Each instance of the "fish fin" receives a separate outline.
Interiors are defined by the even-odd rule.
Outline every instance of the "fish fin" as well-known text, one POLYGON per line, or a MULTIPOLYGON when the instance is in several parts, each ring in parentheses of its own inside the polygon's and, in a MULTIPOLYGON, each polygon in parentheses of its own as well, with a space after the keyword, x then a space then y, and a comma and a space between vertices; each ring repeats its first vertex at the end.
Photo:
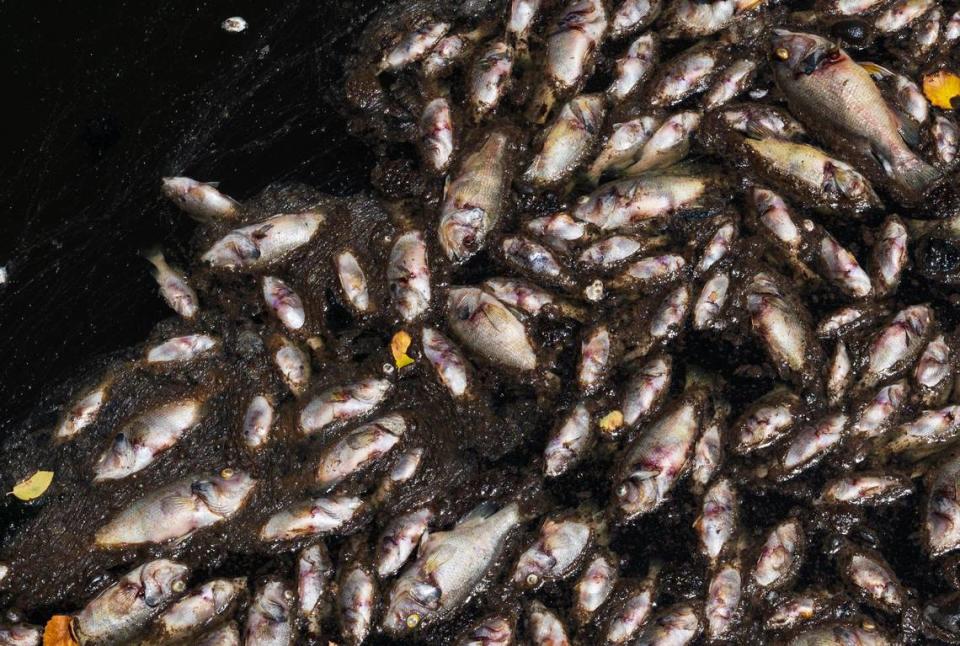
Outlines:
POLYGON ((911 192, 917 195, 921 195, 937 181, 941 176, 940 172, 921 158, 912 153, 906 159, 896 160, 890 159, 875 147, 871 147, 871 152, 888 175, 897 183, 905 187, 911 192))
POLYGON ((184 510, 195 511, 196 507, 196 499, 192 496, 168 496, 163 498, 160 505, 163 512, 172 514, 184 510))
POLYGON ((498 511, 499 506, 496 502, 488 500, 479 504, 461 518, 457 524, 457 528, 479 524, 491 516, 498 511))
POLYGON ((205 184, 214 188, 219 188, 221 182, 217 181, 212 181, 210 182, 204 182, 205 184))
POLYGON ((159 245, 155 245, 143 250, 141 254, 153 267, 150 272, 156 276, 161 270, 166 263, 162 249, 159 245))
POLYGON ((898 131, 901 136, 908 146, 915 147, 920 143, 920 131, 919 126, 913 118, 897 110, 893 110, 898 123, 898 131))
POLYGON ((875 78, 885 78, 893 75, 893 73, 888 69, 876 63, 864 61, 860 63, 860 66, 875 78))

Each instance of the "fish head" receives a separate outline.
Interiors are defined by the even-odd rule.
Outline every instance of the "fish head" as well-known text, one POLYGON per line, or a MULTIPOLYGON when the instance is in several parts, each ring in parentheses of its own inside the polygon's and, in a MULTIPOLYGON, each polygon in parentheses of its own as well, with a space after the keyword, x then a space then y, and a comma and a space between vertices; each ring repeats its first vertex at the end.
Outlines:
POLYGON ((166 177, 162 179, 162 185, 161 189, 164 195, 169 199, 180 205, 186 204, 190 200, 191 191, 200 185, 198 181, 185 177, 166 177))
POLYGON ((189 576, 189 569, 185 566, 175 562, 164 559, 160 559, 143 565, 140 578, 143 601, 150 608, 156 607, 172 595, 182 592, 186 589, 186 582, 189 576))
POLYGON ((839 62, 845 58, 845 53, 830 41, 822 37, 812 34, 793 32, 776 28, 771 36, 770 47, 770 53, 774 69, 778 74, 788 70, 795 77, 811 74, 826 65, 839 62))
POLYGON ((620 482, 615 491, 616 499, 622 513, 627 517, 632 517, 638 514, 650 511, 656 507, 659 500, 659 491, 656 480, 659 472, 646 470, 646 471, 632 473, 620 482))
POLYGON ((449 291, 448 304, 449 316, 454 320, 467 322, 471 321, 481 306, 482 294, 481 290, 474 288, 456 288, 449 291))
POLYGON ((486 230, 486 211, 478 207, 465 206, 444 216, 440 224, 440 242, 450 260, 454 262, 459 262, 467 259, 475 254, 482 245, 486 230))
POLYGON ((240 267, 253 262, 260 258, 261 252, 256 240, 250 235, 238 230, 230 233, 216 243, 201 257, 202 261, 214 266, 230 268, 240 267))
POLYGON ((396 635, 406 634, 414 630, 439 610, 441 606, 441 591, 439 587, 428 580, 423 580, 418 577, 398 581, 391 595, 389 606, 383 621, 383 627, 389 634, 396 635))
POLYGON ((235 512, 245 501, 256 481, 245 472, 238 472, 228 468, 222 470, 220 474, 213 477, 199 479, 191 483, 191 493, 198 498, 213 512, 222 516, 226 516, 235 512))

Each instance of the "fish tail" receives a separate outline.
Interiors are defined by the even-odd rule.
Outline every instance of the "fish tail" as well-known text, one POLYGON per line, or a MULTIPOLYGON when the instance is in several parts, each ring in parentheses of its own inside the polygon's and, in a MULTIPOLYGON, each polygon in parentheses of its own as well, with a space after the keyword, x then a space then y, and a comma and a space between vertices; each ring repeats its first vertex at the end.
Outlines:
POLYGON ((162 250, 159 244, 148 248, 142 251, 141 254, 145 259, 152 264, 154 273, 160 272, 167 264, 162 250))
POLYGON ((941 176, 940 172, 935 168, 928 164, 918 157, 914 157, 897 169, 896 175, 899 182, 909 189, 914 194, 920 195, 926 192, 941 176))

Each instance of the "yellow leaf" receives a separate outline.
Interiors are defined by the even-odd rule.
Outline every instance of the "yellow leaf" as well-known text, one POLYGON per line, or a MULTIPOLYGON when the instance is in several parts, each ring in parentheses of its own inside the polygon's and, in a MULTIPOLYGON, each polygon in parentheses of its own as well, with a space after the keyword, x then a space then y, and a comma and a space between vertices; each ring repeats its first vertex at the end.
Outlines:
POLYGON ((923 77, 923 91, 928 100, 936 106, 945 109, 954 109, 954 102, 960 95, 960 76, 947 70, 940 70, 923 77))
POLYGON ((14 496, 21 500, 26 501, 32 500, 42 495, 48 488, 53 480, 54 472, 50 471, 38 471, 29 477, 21 481, 15 485, 12 492, 14 496))
POLYGON ((401 330, 394 335, 391 342, 391 350, 396 367, 400 369, 415 362, 406 352, 411 344, 412 340, 409 334, 405 331, 401 330))
POLYGON ((600 429, 608 433, 617 429, 623 425, 624 420, 622 412, 618 410, 614 410, 603 417, 599 422, 600 429))
POLYGON ((74 638, 70 629, 71 617, 66 615, 54 615, 46 624, 43 636, 43 646, 77 646, 78 642, 74 638))

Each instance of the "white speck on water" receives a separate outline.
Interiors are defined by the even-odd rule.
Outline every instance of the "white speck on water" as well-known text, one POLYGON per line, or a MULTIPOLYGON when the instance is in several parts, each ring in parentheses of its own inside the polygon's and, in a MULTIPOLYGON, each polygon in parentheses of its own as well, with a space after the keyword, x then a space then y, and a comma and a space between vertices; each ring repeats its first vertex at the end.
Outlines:
POLYGON ((223 30, 232 33, 240 33, 247 29, 248 25, 247 21, 243 17, 236 16, 225 19, 221 25, 223 30))
POLYGON ((0 284, 5 284, 8 280, 8 272, 6 266, 0 266, 0 284))
POLYGON ((756 100, 760 99, 764 97, 768 94, 768 89, 764 88, 758 88, 750 91, 749 94, 750 97, 756 100))

